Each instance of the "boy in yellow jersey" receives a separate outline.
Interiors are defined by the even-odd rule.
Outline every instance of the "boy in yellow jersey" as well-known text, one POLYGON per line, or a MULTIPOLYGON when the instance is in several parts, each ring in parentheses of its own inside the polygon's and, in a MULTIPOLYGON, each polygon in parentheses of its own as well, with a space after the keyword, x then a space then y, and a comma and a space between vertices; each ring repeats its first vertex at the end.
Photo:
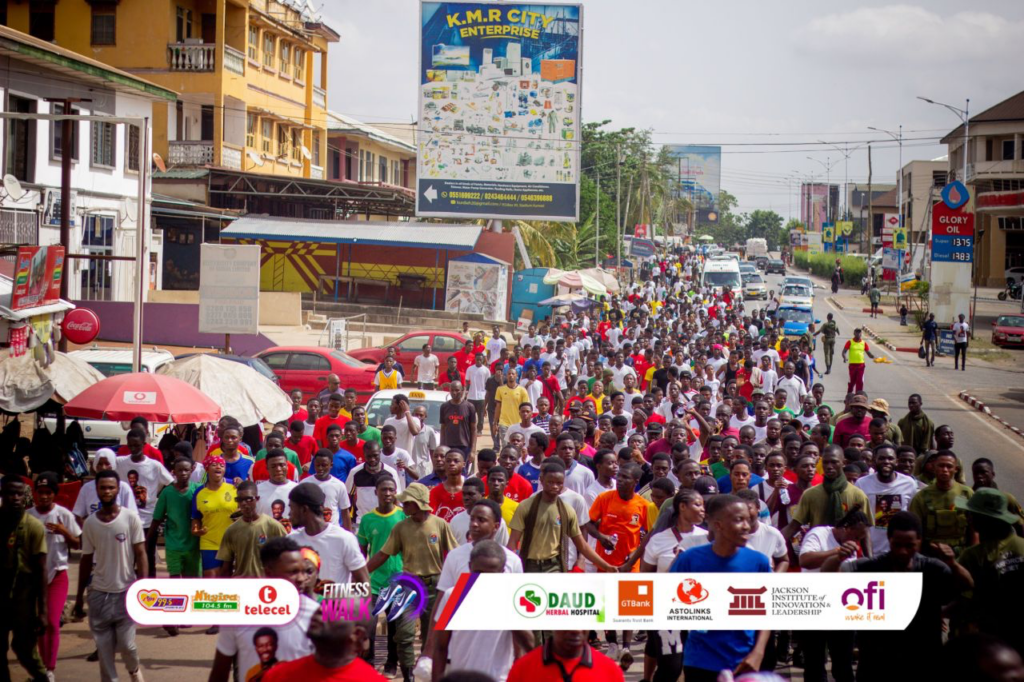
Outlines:
POLYGON ((375 375, 373 381, 373 385, 379 390, 399 389, 402 385, 403 379, 402 375, 394 366, 394 358, 389 356, 384 359, 384 368, 378 371, 375 375))

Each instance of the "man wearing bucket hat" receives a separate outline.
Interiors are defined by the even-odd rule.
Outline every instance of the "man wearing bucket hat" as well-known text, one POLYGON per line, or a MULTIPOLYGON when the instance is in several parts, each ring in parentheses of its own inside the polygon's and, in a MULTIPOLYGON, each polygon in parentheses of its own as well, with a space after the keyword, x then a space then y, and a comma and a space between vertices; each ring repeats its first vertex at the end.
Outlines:
POLYGON ((970 499, 957 498, 954 502, 956 507, 967 512, 969 520, 979 536, 979 543, 964 550, 958 560, 971 574, 975 583, 973 591, 968 598, 968 618, 980 631, 1002 637, 1019 652, 1024 650, 1024 630, 1020 626, 1018 617, 1024 605, 1024 592, 1021 587, 1024 576, 1024 540, 1015 533, 1013 526, 1020 518, 1008 509, 1008 498, 1002 491, 992 488, 979 488, 970 499))
POLYGON ((875 398, 870 403, 868 409, 874 419, 881 419, 885 421, 884 439, 896 445, 902 445, 902 433, 899 427, 891 421, 890 414, 890 409, 888 401, 883 398, 875 398))

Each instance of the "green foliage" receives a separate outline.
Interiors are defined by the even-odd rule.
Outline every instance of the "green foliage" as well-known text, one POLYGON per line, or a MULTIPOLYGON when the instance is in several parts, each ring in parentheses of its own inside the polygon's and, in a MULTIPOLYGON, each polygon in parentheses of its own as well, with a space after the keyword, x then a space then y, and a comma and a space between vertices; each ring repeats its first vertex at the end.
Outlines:
MULTIPOLYGON (((816 275, 827 279, 831 277, 834 270, 836 257, 835 253, 826 253, 810 255, 805 251, 797 250, 794 254, 794 264, 799 268, 807 270, 816 275)), ((839 256, 844 272, 844 286, 849 287, 859 288, 863 280, 867 275, 867 265, 863 259, 852 256, 839 256)))
POLYGON ((715 223, 702 223, 697 226, 697 234, 707 234, 712 236, 716 242, 728 246, 743 244, 750 238, 765 238, 770 251, 778 251, 783 244, 788 244, 788 226, 784 228, 782 215, 770 210, 756 210, 749 214, 738 214, 734 212, 737 202, 736 198, 723 189, 719 194, 718 203, 719 222, 715 223))

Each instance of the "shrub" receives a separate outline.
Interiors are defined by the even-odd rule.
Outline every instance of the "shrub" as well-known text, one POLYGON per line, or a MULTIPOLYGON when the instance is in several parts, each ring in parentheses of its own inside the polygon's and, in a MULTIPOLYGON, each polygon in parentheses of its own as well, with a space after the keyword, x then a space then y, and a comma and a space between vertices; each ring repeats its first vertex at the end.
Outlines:
MULTIPOLYGON (((834 269, 836 257, 834 253, 809 254, 805 251, 794 251, 794 263, 797 267, 807 270, 820 277, 830 279, 834 269)), ((867 275, 867 263, 861 258, 853 256, 844 255, 839 257, 844 271, 844 283, 845 287, 859 288, 863 280, 867 275)))

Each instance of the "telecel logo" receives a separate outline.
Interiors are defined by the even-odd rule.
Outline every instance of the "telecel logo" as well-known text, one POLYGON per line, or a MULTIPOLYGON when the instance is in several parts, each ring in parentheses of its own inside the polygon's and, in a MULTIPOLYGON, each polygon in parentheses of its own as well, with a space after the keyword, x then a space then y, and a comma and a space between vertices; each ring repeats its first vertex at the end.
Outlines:
POLYGON ((863 607, 867 610, 885 610, 885 598, 884 581, 870 581, 864 590, 853 588, 848 589, 842 594, 841 601, 843 606, 850 611, 857 611, 863 607))

